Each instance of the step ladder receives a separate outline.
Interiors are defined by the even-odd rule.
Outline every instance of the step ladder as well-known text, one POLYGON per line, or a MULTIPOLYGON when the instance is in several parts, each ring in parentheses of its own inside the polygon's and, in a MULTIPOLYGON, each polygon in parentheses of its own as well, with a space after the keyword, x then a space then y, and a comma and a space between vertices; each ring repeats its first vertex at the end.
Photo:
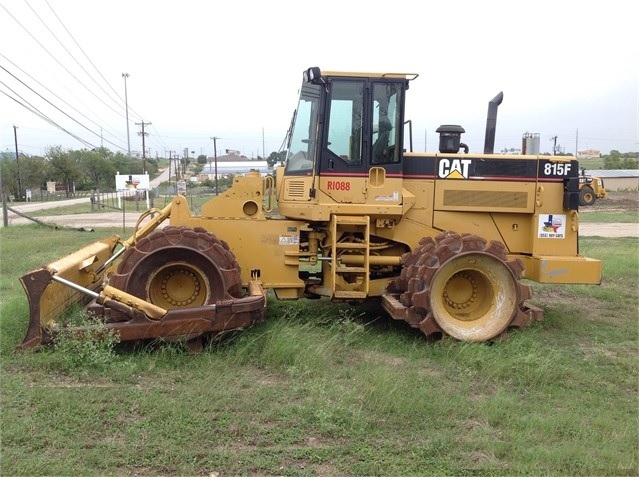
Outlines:
POLYGON ((370 248, 370 220, 368 216, 348 216, 332 215, 331 220, 331 235, 332 239, 331 260, 331 279, 333 298, 338 299, 363 299, 368 297, 370 268, 369 262, 370 248), (347 241, 339 242, 338 240, 344 232, 359 233, 363 237, 362 241, 352 242, 347 241), (364 258, 356 265, 342 263, 341 255, 357 255, 364 258))

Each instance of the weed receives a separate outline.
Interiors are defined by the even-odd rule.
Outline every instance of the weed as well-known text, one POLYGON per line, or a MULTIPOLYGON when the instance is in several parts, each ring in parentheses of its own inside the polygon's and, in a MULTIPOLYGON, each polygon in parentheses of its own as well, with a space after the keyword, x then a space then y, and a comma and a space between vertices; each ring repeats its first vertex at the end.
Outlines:
POLYGON ((90 368, 100 369, 112 362, 117 357, 114 348, 119 342, 119 335, 115 330, 109 329, 102 322, 91 315, 81 311, 77 311, 68 315, 59 328, 55 331, 54 344, 58 360, 67 371, 74 371, 90 368))

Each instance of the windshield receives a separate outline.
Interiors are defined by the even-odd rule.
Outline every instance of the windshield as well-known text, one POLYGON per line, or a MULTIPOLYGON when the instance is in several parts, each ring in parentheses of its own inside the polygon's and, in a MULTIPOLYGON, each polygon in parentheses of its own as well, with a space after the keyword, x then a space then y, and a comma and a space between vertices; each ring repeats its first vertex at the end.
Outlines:
POLYGON ((291 135, 288 149, 286 169, 287 172, 295 172, 310 173, 312 169, 316 141, 319 109, 319 102, 321 90, 321 86, 305 83, 302 88, 291 135))

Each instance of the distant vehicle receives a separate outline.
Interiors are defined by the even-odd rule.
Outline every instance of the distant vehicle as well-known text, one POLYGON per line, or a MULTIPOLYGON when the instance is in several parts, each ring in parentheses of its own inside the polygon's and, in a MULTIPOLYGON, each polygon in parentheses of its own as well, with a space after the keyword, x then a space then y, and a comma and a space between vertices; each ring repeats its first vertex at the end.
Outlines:
POLYGON ((596 201, 597 198, 603 199, 607 197, 607 192, 604 186, 604 181, 599 177, 585 174, 585 169, 582 168, 579 178, 579 205, 584 206, 593 205, 596 201))

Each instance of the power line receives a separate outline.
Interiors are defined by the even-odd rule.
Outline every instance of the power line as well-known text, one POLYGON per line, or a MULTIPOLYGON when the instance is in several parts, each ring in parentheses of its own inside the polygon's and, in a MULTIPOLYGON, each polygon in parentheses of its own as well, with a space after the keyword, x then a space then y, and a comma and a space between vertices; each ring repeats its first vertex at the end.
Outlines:
MULTIPOLYGON (((96 136, 101 137, 99 134, 93 131, 83 124, 65 112, 45 98, 39 93, 16 77, 2 66, 0 64, 0 68, 2 69, 12 76, 35 94, 45 101, 57 110, 66 116, 80 126, 96 136)), ((106 141, 114 146, 119 148, 119 146, 110 141, 106 141)), ((6 87, 10 89, 6 84, 2 83, 6 87)), ((13 90, 14 94, 16 94, 13 90)))
POLYGON ((60 62, 58 58, 49 51, 28 29, 13 15, 9 11, 3 4, 2 7, 11 17, 43 50, 61 67, 73 78, 82 86, 92 95, 99 101, 116 114, 121 114, 114 109, 99 97, 81 81, 67 68, 60 62))
MULTIPOLYGON (((57 26, 47 18, 48 12, 37 8, 38 3, 32 2, 35 6, 30 5, 28 0, 24 0, 31 12, 45 27, 48 32, 71 58, 74 62, 99 90, 94 92, 89 88, 89 84, 84 82, 62 63, 63 57, 56 57, 54 53, 48 49, 51 45, 42 39, 39 39, 37 33, 41 28, 31 28, 30 32, 18 18, 17 14, 13 14, 5 5, 1 5, 6 12, 25 33, 37 44, 69 75, 103 105, 120 116, 125 116, 120 112, 124 101, 126 109, 136 117, 143 117, 132 108, 128 107, 127 103, 100 71, 49 2, 45 0, 46 5, 59 24, 61 28, 53 28, 57 26), (104 83, 113 94, 106 90, 98 80, 98 76, 104 83), (119 111, 103 100, 105 99, 116 105, 119 111), (83 66, 83 58, 91 68, 83 66), (95 93, 105 94, 104 99, 95 93), (64 30, 68 38, 60 34, 64 30), (77 51, 81 52, 81 56, 77 55, 77 51), (94 70, 98 74, 92 74, 94 70), (69 38, 72 43, 68 43, 69 38)), ((11 64, 67 107, 73 110, 78 115, 95 126, 103 130, 103 125, 91 119, 77 109, 69 102, 64 99, 27 73, 6 57, 2 55, 11 64)), ((168 149, 167 144, 155 126, 151 126, 155 133, 149 138, 151 143, 161 148, 168 149)), ((59 111, 73 120, 69 115, 42 96, 38 95, 59 111)), ((106 128, 105 132, 115 140, 120 141, 120 137, 106 128)), ((93 134, 98 134, 80 123, 79 124, 93 134)), ((119 149, 124 149, 111 141, 107 141, 119 149)), ((21 80, 22 84, 28 87, 25 82, 21 80)), ((33 112, 33 104, 31 109, 26 108, 33 112)), ((102 130, 99 135, 102 139, 102 130)))
MULTIPOLYGON (((98 74, 119 100, 121 103, 125 103, 125 101, 111 84, 104 76, 89 57, 71 33, 51 6, 48 1, 45 0, 45 2, 58 21, 75 44, 82 53, 87 60, 98 74)), ((136 111, 129 107, 132 112, 141 119, 141 115, 139 115, 136 111)))
MULTIPOLYGON (((103 128, 103 125, 97 123, 76 108, 68 102, 52 91, 36 79, 23 70, 12 61, 3 54, 1 52, 0 55, 10 63, 24 74, 59 100, 69 107, 88 121, 101 128, 103 128)), ((17 80, 26 86, 30 89, 23 81, 17 78, 14 74, 10 72, 4 67, 0 66, 0 68, 4 69, 9 74, 17 80)), ((106 132, 116 139, 119 139, 117 135, 107 129, 106 128, 106 132)), ((121 149, 121 147, 117 146, 121 149)))
MULTIPOLYGON (((46 22, 45 23, 42 19, 29 3, 25 1, 27 5, 38 19, 55 39, 56 39, 58 43, 68 54, 81 69, 110 100, 113 101, 113 98, 109 94, 93 77, 75 57, 51 29, 46 22)), ((117 104, 117 100, 113 102, 117 104)))
MULTIPOLYGON (((50 56, 71 76, 104 105, 119 115, 122 116, 119 112, 110 106, 92 91, 77 77, 64 66, 31 32, 27 30, 21 22, 3 5, 2 6, 4 9, 27 34, 50 56)), ((42 19, 29 3, 24 1, 34 14, 75 62, 86 74, 107 96, 110 101, 114 100, 88 71, 80 63, 73 55, 70 51, 42 19)), ((99 135, 97 133, 78 121, 60 108, 47 99, 41 94, 37 92, 14 74, 3 68, 7 73, 60 112, 94 135, 99 135)), ((46 90, 94 125, 99 126, 101 130, 99 136, 103 140, 102 132, 105 128, 82 113, 75 108, 67 101, 63 99, 16 65, 4 55, 1 55, 46 90)), ((75 41, 71 34, 61 21, 50 5, 48 5, 51 10, 71 38, 75 41)), ((118 149, 123 149, 122 147, 107 139, 106 141, 118 149)), ((31 104, 31 108, 26 108, 33 113, 36 108, 31 104)), ((118 137, 107 129, 107 133, 116 138, 118 137)), ((44 114, 39 110, 39 117, 43 118, 44 114)), ((87 56, 82 49, 78 46, 85 56, 87 56)), ((94 68, 96 66, 88 59, 94 68)))
MULTIPOLYGON (((76 135, 67 130, 45 115, 31 105, 28 106, 18 100, 5 92, 0 90, 0 92, 26 109, 47 122, 52 125, 74 138, 80 142, 91 148, 96 148, 98 147, 88 142, 76 135)), ((2 84, 6 87, 4 83, 0 82, 2 84)))

